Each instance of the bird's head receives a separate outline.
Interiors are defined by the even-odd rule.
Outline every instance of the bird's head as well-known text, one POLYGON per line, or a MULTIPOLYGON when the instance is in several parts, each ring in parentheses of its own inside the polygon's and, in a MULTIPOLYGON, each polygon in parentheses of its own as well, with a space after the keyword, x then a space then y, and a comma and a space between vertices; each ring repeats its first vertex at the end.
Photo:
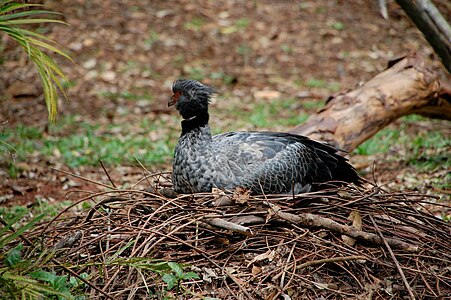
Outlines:
POLYGON ((175 107, 180 113, 184 119, 194 118, 199 114, 208 112, 208 105, 210 101, 211 97, 215 92, 214 89, 199 82, 195 80, 185 80, 181 79, 174 82, 172 88, 173 95, 168 103, 168 106, 172 106, 175 105, 175 107))

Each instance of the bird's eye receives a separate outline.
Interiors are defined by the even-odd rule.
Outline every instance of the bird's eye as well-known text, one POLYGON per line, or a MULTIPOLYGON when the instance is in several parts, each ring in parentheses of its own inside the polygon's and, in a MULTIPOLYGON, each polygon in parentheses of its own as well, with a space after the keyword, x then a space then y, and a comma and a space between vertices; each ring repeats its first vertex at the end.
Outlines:
POLYGON ((171 100, 174 102, 177 102, 182 94, 180 91, 176 91, 173 95, 171 100))

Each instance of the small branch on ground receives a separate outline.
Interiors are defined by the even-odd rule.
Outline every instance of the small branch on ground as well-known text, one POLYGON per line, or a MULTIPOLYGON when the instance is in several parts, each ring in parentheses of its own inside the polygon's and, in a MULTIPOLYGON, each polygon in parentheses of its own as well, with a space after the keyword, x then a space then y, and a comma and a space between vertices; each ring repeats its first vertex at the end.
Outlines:
POLYGON ((248 236, 252 236, 254 235, 251 230, 250 228, 230 222, 224 220, 219 218, 214 218, 210 219, 204 219, 203 221, 208 224, 216 227, 232 231, 248 236))
POLYGON ((348 256, 346 257, 335 257, 317 260, 313 261, 309 261, 300 265, 296 267, 296 270, 298 270, 312 266, 319 265, 327 263, 334 263, 348 261, 355 260, 359 260, 363 261, 368 259, 364 256, 348 256))
POLYGON ((396 266, 404 284, 409 293, 411 300, 415 300, 415 296, 409 284, 401 267, 387 240, 383 235, 373 218, 374 217, 370 216, 371 221, 379 236, 382 240, 396 266))
MULTIPOLYGON (((270 207, 276 216, 286 221, 290 222, 311 228, 321 228, 352 237, 353 239, 362 240, 375 244, 380 245, 384 244, 383 240, 379 236, 375 234, 357 230, 355 227, 340 224, 328 218, 320 217, 320 216, 308 213, 304 213, 297 215, 280 211, 282 209, 276 205, 266 202, 266 205, 270 207)), ((417 252, 419 247, 391 238, 386 238, 387 242, 392 246, 398 249, 402 249, 411 252, 417 252)))

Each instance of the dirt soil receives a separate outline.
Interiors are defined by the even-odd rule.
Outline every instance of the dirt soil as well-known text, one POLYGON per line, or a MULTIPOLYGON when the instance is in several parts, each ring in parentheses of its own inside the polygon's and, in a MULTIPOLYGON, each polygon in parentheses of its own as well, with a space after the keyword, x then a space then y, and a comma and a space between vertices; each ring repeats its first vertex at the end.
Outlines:
MULTIPOLYGON (((67 90, 69 101, 60 100, 59 111, 60 117, 73 114, 82 116, 82 120, 98 124, 126 123, 141 117, 154 120, 175 112, 167 108, 171 84, 176 78, 202 75, 205 83, 215 85, 222 94, 230 97, 231 101, 220 105, 232 105, 241 99, 252 99, 251 103, 268 100, 254 97, 260 91, 279 91, 282 98, 324 99, 335 92, 351 89, 384 69, 388 61, 416 51, 428 57, 436 56, 421 34, 393 1, 388 1, 389 20, 383 19, 378 12, 377 1, 358 0, 280 1, 131 1, 47 0, 43 3, 52 10, 61 12, 69 26, 49 25, 43 29, 45 34, 65 48, 74 59, 75 64, 56 58, 74 85, 67 90), (150 103, 104 96, 123 92, 152 95, 150 103), (311 80, 320 80, 326 83, 326 87, 305 86, 311 80), (122 109, 128 109, 130 114, 119 114, 122 109)), ((0 124, 7 127, 22 124, 37 126, 45 131, 47 124, 47 116, 40 85, 33 67, 14 42, 2 35, 4 48, 0 76, 0 89, 4 99, 0 103, 0 124)), ((37 194, 57 202, 64 199, 67 191, 73 189, 95 190, 96 186, 55 171, 50 168, 68 169, 63 163, 48 158, 38 157, 23 164, 23 171, 17 179, 10 179, 5 171, 0 172, 0 194, 4 196, 2 205, 33 204, 37 194)), ((402 161, 394 163, 381 156, 351 158, 352 162, 367 167, 368 178, 372 177, 370 166, 377 160, 374 176, 383 184, 393 180, 399 188, 417 186, 421 190, 447 196, 449 191, 433 191, 424 179, 447 174, 415 174, 416 181, 409 183, 404 174, 410 175, 417 171, 402 161)), ((122 182, 135 182, 143 174, 139 167, 120 167, 110 171, 122 182)), ((71 171, 96 180, 109 183, 101 167, 83 167, 71 171)), ((450 133, 449 122, 432 121, 419 128, 407 128, 413 132, 420 130, 443 130, 450 133)), ((451 13, 450 4, 446 1, 436 1, 443 12, 451 13)))

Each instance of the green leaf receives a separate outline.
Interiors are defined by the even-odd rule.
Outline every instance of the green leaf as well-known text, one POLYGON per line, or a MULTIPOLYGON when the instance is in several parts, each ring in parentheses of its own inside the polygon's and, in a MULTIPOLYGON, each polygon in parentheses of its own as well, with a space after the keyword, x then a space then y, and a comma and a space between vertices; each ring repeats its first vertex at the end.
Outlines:
POLYGON ((183 274, 183 268, 178 264, 174 262, 168 262, 168 264, 169 266, 176 275, 178 278, 182 278, 183 274))
POLYGON ((162 276, 162 280, 168 285, 168 290, 171 290, 177 283, 177 278, 172 274, 165 274, 162 276))
POLYGON ((5 259, 5 263, 6 265, 11 267, 15 266, 18 262, 20 262, 22 258, 21 251, 23 249, 23 245, 21 242, 20 244, 9 251, 5 259))
POLYGON ((56 276, 53 282, 53 286, 58 290, 60 291, 64 291, 67 290, 66 284, 67 276, 68 275, 63 275, 61 276, 56 276))
POLYGON ((59 20, 50 19, 42 18, 36 19, 26 19, 14 20, 10 20, 4 21, 0 20, 0 24, 5 25, 21 25, 30 24, 49 23, 54 23, 67 24, 66 22, 59 20))
POLYGON ((183 274, 182 279, 186 280, 193 279, 200 279, 199 275, 193 272, 188 272, 183 274))
POLYGON ((66 77, 62 71, 55 62, 51 58, 41 51, 41 49, 49 50, 72 61, 69 55, 68 55, 58 48, 58 44, 54 42, 42 35, 19 27, 20 25, 46 23, 54 23, 67 24, 66 22, 50 18, 26 18, 44 14, 51 15, 60 15, 60 13, 45 10, 33 9, 24 11, 14 12, 15 10, 33 7, 40 7, 40 4, 20 4, 8 0, 0 1, 0 30, 8 35, 23 47, 35 65, 42 83, 44 96, 49 115, 49 120, 52 121, 56 120, 58 97, 57 89, 61 91, 65 98, 67 98, 61 81, 67 81, 66 77))
MULTIPOLYGON (((2 15, 0 17, 0 22, 7 21, 5 20, 10 20, 23 17, 36 15, 41 14, 47 14, 62 15, 59 13, 50 11, 42 10, 32 10, 30 11, 25 11, 11 14, 3 15, 3 12, 2 15)), ((33 19, 29 19, 27 20, 31 20, 33 19)))
POLYGON ((49 297, 44 297, 43 293, 51 295, 55 295, 64 299, 70 299, 74 298, 66 293, 63 293, 53 288, 43 284, 28 276, 17 275, 6 271, 1 274, 2 279, 12 281, 14 281, 15 285, 22 287, 22 295, 26 295, 29 297, 22 297, 22 299, 49 299, 49 297))
MULTIPOLYGON (((31 228, 45 216, 46 214, 44 213, 31 220, 30 222, 13 233, 4 237, 0 239, 0 249, 4 247, 5 245, 14 240, 31 228)), ((22 214, 19 218, 15 219, 12 223, 7 226, 5 226, 5 228, 9 228, 23 216, 22 214)))
POLYGON ((38 4, 30 4, 18 3, 14 3, 6 4, 15 0, 8 0, 6 1, 1 1, 0 4, 0 14, 3 15, 7 13, 12 11, 29 7, 35 7, 39 6, 41 7, 44 5, 38 4))
POLYGON ((34 279, 42 281, 53 284, 57 279, 58 276, 52 273, 42 270, 36 270, 38 271, 31 272, 30 275, 34 279))

